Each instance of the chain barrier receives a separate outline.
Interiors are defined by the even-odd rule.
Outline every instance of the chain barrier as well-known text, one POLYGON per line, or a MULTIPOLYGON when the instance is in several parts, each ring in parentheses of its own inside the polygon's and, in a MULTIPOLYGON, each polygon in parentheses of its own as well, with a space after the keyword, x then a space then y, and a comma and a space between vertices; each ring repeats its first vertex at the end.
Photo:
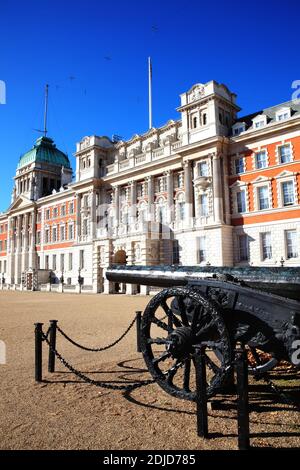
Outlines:
POLYGON ((75 369, 72 365, 68 363, 56 349, 51 346, 50 342, 47 337, 43 332, 42 337, 44 341, 48 344, 50 350, 67 369, 85 382, 102 388, 113 390, 131 391, 141 387, 155 382, 155 380, 153 379, 143 381, 134 383, 129 385, 115 385, 109 384, 105 382, 91 379, 82 372, 75 369))
POLYGON ((57 329, 65 339, 75 346, 83 350, 93 352, 99 352, 104 351, 111 348, 120 342, 128 333, 136 322, 136 316, 129 325, 128 327, 122 335, 112 343, 106 346, 98 348, 89 348, 80 344, 76 342, 72 339, 57 325, 57 329))
POLYGON ((268 384, 268 385, 272 390, 281 400, 283 402, 288 405, 292 406, 297 409, 300 410, 300 405, 291 398, 284 393, 269 377, 267 374, 261 378, 268 384))

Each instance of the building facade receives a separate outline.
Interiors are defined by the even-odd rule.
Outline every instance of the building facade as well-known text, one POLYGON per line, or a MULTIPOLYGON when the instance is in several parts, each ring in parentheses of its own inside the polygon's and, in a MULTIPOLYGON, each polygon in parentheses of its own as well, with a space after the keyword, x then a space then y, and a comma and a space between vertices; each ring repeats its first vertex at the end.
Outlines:
POLYGON ((112 263, 144 265, 170 264, 226 266, 242 265, 265 266, 300 266, 300 104, 293 101, 272 107, 244 117, 236 117, 240 109, 236 103, 236 96, 224 85, 212 81, 205 84, 197 84, 180 96, 179 119, 168 121, 163 127, 151 129, 143 135, 134 135, 129 141, 113 141, 107 137, 89 136, 78 142, 76 152, 76 173, 74 181, 68 157, 56 148, 53 141, 46 137, 40 138, 32 149, 21 157, 16 173, 11 205, 5 213, 0 214, 0 284, 2 288, 112 293, 120 289, 129 293, 148 293, 145 286, 117 286, 105 280, 105 269, 112 263))

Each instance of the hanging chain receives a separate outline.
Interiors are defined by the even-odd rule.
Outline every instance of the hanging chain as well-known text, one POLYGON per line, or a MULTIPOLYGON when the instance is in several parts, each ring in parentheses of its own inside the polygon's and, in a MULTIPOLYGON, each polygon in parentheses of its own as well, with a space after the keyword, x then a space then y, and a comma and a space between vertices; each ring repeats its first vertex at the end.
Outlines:
POLYGON ((76 342, 72 339, 57 325, 57 330, 61 333, 63 337, 75 346, 83 350, 93 352, 99 352, 104 351, 111 348, 117 344, 126 336, 133 326, 136 321, 136 316, 129 325, 128 327, 122 335, 112 343, 106 346, 98 348, 89 348, 80 344, 76 342))
POLYGON ((51 346, 50 342, 47 337, 43 332, 42 334, 43 340, 47 343, 49 347, 51 352, 55 354, 55 355, 63 365, 78 377, 87 383, 103 388, 113 390, 131 391, 141 387, 156 382, 152 379, 150 380, 146 380, 128 385, 115 385, 109 384, 105 382, 91 379, 80 371, 76 369, 66 361, 56 349, 51 346))

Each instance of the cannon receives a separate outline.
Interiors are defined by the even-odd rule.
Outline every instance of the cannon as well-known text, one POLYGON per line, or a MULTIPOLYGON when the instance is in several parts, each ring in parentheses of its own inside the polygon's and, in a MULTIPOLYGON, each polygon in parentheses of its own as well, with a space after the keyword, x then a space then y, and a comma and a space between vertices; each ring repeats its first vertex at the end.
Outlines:
POLYGON ((127 283, 164 288, 151 298, 143 314, 140 330, 140 344, 144 359, 150 373, 160 387, 174 397, 195 401, 196 397, 195 372, 195 357, 204 347, 207 383, 207 396, 210 397, 222 391, 232 375, 235 348, 237 343, 249 348, 256 362, 251 368, 251 372, 258 376, 273 368, 282 359, 299 367, 300 360, 293 359, 298 356, 295 351, 300 342, 300 267, 250 267, 240 268, 187 266, 137 266, 113 265, 107 269, 106 276, 108 280, 117 283, 127 283), (267 359, 261 361, 258 350, 264 352, 267 359))

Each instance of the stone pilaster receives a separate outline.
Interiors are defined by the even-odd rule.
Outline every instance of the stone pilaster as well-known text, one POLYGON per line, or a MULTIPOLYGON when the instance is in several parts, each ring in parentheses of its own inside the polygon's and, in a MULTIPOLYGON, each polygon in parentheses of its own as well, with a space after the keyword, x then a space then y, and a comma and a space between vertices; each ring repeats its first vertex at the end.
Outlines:
POLYGON ((219 224, 223 222, 223 208, 222 185, 221 162, 220 154, 214 153, 212 156, 212 167, 213 189, 214 213, 214 217, 215 223, 219 224))
POLYGON ((191 163, 190 161, 186 161, 185 163, 184 161, 184 176, 185 198, 185 223, 186 227, 191 227, 193 222, 193 193, 192 182, 191 167, 191 163))

